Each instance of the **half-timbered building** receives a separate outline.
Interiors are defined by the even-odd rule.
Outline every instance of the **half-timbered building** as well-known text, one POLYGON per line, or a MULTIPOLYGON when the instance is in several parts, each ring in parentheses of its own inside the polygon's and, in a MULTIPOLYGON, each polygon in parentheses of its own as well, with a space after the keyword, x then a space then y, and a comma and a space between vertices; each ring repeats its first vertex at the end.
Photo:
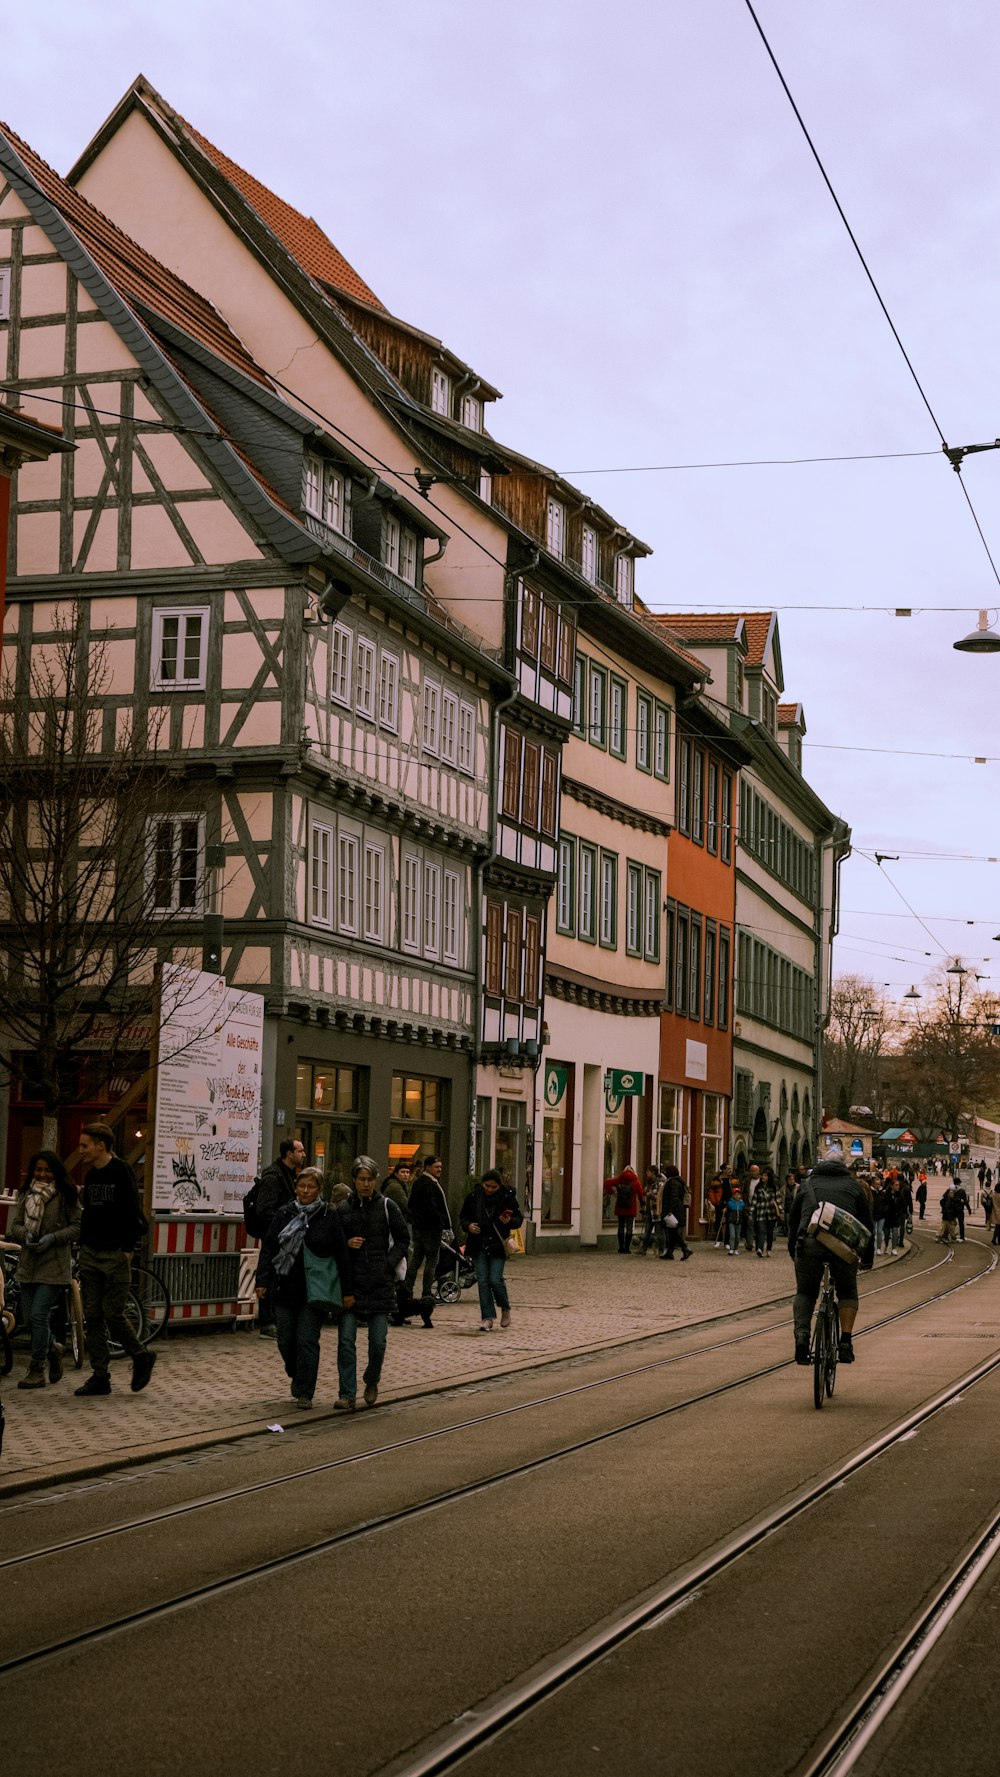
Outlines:
MULTIPOLYGON (((20 469, 11 505, 5 663, 13 699, 25 697, 31 661, 73 613, 83 639, 98 635, 112 676, 103 697, 108 735, 129 711, 150 725, 151 745, 174 762, 183 793, 147 825, 148 867, 161 956, 205 961, 265 996, 265 1140, 298 1126, 317 1160, 336 1170, 357 1150, 443 1149, 454 1171, 465 1169, 478 956, 478 900, 488 841, 493 706, 511 683, 489 648, 452 621, 425 588, 424 564, 448 542, 444 527, 281 391, 214 306, 132 240, 8 131, 0 135, 0 259, 6 308, 0 323, 0 378, 30 419, 59 414, 72 453, 20 469)), ((62 1132, 70 1147, 82 1119, 110 1105, 113 1083, 92 1068, 62 1132)), ((36 1108, 22 1101, 11 1107, 11 1164, 38 1143, 36 1108)))

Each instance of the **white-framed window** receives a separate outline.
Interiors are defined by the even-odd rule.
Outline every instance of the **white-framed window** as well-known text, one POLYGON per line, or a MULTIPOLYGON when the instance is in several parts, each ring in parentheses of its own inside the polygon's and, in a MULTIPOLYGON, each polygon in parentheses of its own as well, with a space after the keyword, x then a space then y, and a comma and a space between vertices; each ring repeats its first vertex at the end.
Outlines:
POLYGON ((596 584, 598 577, 598 569, 599 559, 597 534, 593 527, 584 524, 582 531, 581 560, 581 570, 583 578, 592 584, 596 584))
POLYGON ((653 755, 653 769, 656 776, 664 780, 668 777, 669 763, 669 708, 657 701, 654 706, 653 755))
POLYGON ((565 508, 560 502, 550 497, 547 502, 546 533, 546 545, 550 552, 560 560, 564 558, 565 536, 565 508))
POLYGON ((468 394, 462 397, 460 417, 462 425, 470 429, 478 432, 482 430, 482 417, 483 413, 481 400, 474 395, 468 394))
POLYGON ((596 855, 594 848, 582 842, 579 848, 579 891, 578 914, 578 937, 593 942, 596 938, 596 914, 595 891, 596 855))
POLYGON ((615 947, 617 940, 617 859, 614 855, 602 852, 600 862, 600 944, 605 947, 615 947))
POLYGON ((636 767, 648 773, 651 769, 651 760, 652 700, 646 693, 638 691, 636 701, 636 767))
POLYGON ((399 573, 401 527, 399 521, 394 515, 387 513, 384 518, 383 533, 383 562, 394 573, 399 573))
POLYGON ((481 467, 479 479, 479 496, 486 504, 492 504, 492 473, 481 467))
POLYGON ((440 952, 441 932, 441 867, 436 863, 426 862, 423 871, 423 951, 428 957, 437 958, 440 952))
POLYGON ((629 862, 627 869, 626 924, 626 951, 632 955, 642 954, 642 944, 643 872, 641 866, 629 862))
POLYGON ((339 931, 351 935, 358 935, 358 881, 359 839, 353 835, 341 833, 338 838, 337 923, 339 931))
POLYGON ((447 870, 444 872, 443 885, 442 952, 445 961, 456 964, 461 961, 461 914, 462 908, 461 879, 458 873, 447 870))
POLYGON ((609 702, 608 743, 609 751, 618 758, 624 759, 626 755, 627 717, 627 684, 612 674, 609 683, 609 702))
POLYGON ((303 504, 308 512, 336 531, 346 534, 349 503, 349 481, 342 470, 316 456, 308 455, 305 460, 303 474, 303 504))
POLYGON ((457 695, 445 689, 442 694, 441 710, 440 755, 443 762, 455 765, 457 756, 458 726, 459 705, 457 695))
POLYGON ((632 557, 620 553, 615 560, 615 576, 614 589, 618 601, 630 609, 633 605, 634 587, 634 562, 632 557))
POLYGON ((375 720, 377 650, 374 643, 365 638, 358 637, 356 647, 356 695, 355 708, 357 714, 370 720, 375 720))
POLYGON ((205 870, 204 865, 204 816, 196 814, 176 814, 171 816, 152 816, 146 827, 148 869, 152 907, 158 914, 194 915, 203 911, 205 870))
POLYGON ((573 935, 575 931, 576 893, 576 844, 574 839, 563 835, 558 842, 557 916, 557 927, 560 932, 573 935))
POLYGON ((655 962, 659 961, 660 949, 661 881, 659 871, 647 871, 645 877, 645 901, 643 943, 644 953, 647 960, 655 962))
POLYGON ((422 738, 424 751, 434 755, 438 754, 440 746, 441 688, 434 680, 425 680, 423 686, 423 705, 422 738))
POLYGON ((384 942, 384 911, 385 853, 381 846, 366 842, 364 852, 364 907, 363 926, 365 939, 380 944, 384 942))
POLYGON ((333 834, 332 826, 314 822, 310 832, 309 873, 309 913, 311 922, 328 927, 332 925, 332 880, 333 834))
POLYGON ((469 775, 475 775, 475 748, 476 716, 475 707, 466 702, 462 702, 459 709, 457 759, 459 770, 469 775))
POLYGON ((156 608, 152 614, 151 687, 158 690, 179 689, 205 689, 210 613, 208 607, 196 608, 156 608))
POLYGON ((421 859, 415 854, 407 852, 403 856, 401 931, 402 948, 411 951, 418 951, 420 946, 421 922, 421 859))
POLYGON ((393 732, 398 729, 399 658, 395 655, 382 649, 379 662, 378 717, 380 725, 393 732))
POLYGON ((417 581, 418 546, 416 532, 404 527, 400 533, 398 574, 407 584, 415 586, 417 581))
POLYGON ((353 634, 347 627, 336 622, 332 627, 330 645, 330 700, 346 707, 350 707, 352 683, 351 678, 353 634))
POLYGON ((589 739, 592 744, 603 748, 607 746, 607 683, 608 677, 606 669, 591 663, 590 667, 588 699, 589 705, 589 739))
POLYGON ((451 412, 451 381, 447 374, 436 366, 432 373, 431 406, 433 412, 449 417, 451 412))

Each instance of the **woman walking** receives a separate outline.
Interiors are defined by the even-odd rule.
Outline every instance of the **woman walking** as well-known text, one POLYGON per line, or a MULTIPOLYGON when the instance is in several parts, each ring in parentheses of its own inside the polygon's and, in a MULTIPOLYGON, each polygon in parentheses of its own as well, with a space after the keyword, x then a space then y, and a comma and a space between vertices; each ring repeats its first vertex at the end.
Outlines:
POLYGON ((55 1384, 64 1374, 61 1356, 51 1336, 49 1316, 71 1281, 71 1247, 80 1237, 81 1209, 78 1193, 56 1153, 42 1149, 32 1157, 24 1184, 20 1188, 7 1238, 22 1245, 17 1270, 31 1342, 29 1369, 18 1385, 19 1390, 44 1388, 47 1379, 55 1384))
POLYGON ((774 1172, 770 1166, 763 1166, 750 1203, 750 1216, 753 1226, 756 1252, 758 1257, 770 1257, 773 1246, 774 1235, 779 1213, 778 1189, 774 1172))
POLYGON ((480 1182, 467 1196, 461 1210, 460 1223, 467 1235, 466 1253, 473 1260, 478 1287, 481 1317, 480 1331, 493 1331, 496 1307, 500 1309, 501 1328, 510 1326, 511 1308, 504 1277, 506 1254, 505 1243, 511 1232, 523 1223, 523 1215, 512 1187, 504 1186, 500 1172, 493 1170, 486 1172, 480 1182))
POLYGON ((345 1309, 354 1306, 352 1260, 339 1214, 321 1200, 322 1175, 317 1168, 305 1168, 295 1177, 295 1199, 276 1210, 262 1244, 258 1266, 256 1294, 259 1301, 268 1295, 274 1306, 278 1345, 297 1408, 311 1409, 317 1381, 320 1352, 320 1332, 339 1289, 345 1309), (334 1284, 331 1265, 322 1262, 334 1259, 339 1279, 334 1284), (318 1275, 324 1268, 328 1275, 320 1281, 318 1275))

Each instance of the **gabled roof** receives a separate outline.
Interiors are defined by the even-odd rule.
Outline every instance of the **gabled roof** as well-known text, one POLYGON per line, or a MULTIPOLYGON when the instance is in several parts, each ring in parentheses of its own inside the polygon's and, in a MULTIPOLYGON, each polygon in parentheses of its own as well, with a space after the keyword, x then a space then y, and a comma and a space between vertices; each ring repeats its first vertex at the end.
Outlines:
POLYGON ((745 664, 752 667, 762 665, 773 636, 776 623, 776 614, 771 612, 753 612, 749 613, 726 613, 660 614, 657 620, 691 643, 742 642, 745 646, 745 664))
POLYGON ((8 127, 0 123, 0 137, 5 137, 20 161, 113 287, 127 301, 137 298, 257 382, 270 387, 264 372, 213 305, 144 249, 56 173, 44 160, 8 127))
POLYGON ((313 218, 306 216, 274 193, 219 149, 185 119, 179 119, 195 141, 223 175, 240 193, 307 273, 321 283, 359 299, 379 310, 385 310, 383 305, 313 218))

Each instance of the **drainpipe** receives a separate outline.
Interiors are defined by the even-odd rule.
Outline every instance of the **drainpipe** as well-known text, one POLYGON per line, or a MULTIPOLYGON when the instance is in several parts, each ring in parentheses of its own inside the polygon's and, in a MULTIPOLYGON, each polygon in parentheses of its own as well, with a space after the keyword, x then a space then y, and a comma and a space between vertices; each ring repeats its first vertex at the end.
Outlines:
MULTIPOLYGON (((499 779, 496 767, 502 713, 516 701, 520 688, 515 678, 514 686, 494 704, 491 740, 491 768, 489 776, 489 849, 478 865, 474 880, 476 917, 473 923, 474 943, 474 978, 476 985, 474 1052, 473 1060, 470 1153, 470 1174, 475 1168, 476 1110, 478 1094, 478 1071, 481 1060, 484 997, 484 929, 483 906, 486 870, 497 858, 497 826, 499 791, 499 779)), ((504 570, 504 646, 505 662, 514 658, 515 627, 511 622, 509 592, 524 573, 530 573, 540 560, 540 551, 535 549, 529 562, 515 571, 504 570)))
POLYGON ((847 853, 837 850, 836 834, 830 833, 826 839, 818 838, 815 845, 817 865, 817 891, 816 972, 817 994, 821 986, 824 939, 819 927, 822 910, 823 859, 828 843, 833 854, 833 871, 831 901, 831 974, 825 1014, 821 1016, 818 1002, 815 1013, 814 1078, 814 1135, 821 1125, 823 1110, 822 1042, 829 1025, 832 1014, 832 940, 839 928, 840 882, 841 867, 847 853))

